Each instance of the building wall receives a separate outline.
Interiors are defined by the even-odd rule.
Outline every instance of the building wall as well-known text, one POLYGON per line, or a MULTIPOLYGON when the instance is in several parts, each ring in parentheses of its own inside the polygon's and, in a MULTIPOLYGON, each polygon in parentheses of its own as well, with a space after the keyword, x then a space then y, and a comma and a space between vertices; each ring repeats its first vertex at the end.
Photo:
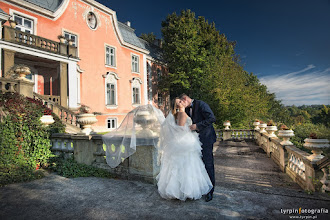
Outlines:
MULTIPOLYGON (((75 0, 69 0, 67 6, 57 19, 52 19, 34 12, 4 1, 0 2, 0 8, 8 14, 17 13, 21 15, 33 18, 36 22, 36 29, 34 33, 39 36, 59 42, 58 35, 61 35, 65 31, 69 32, 78 36, 78 56, 80 60, 78 63, 83 72, 78 74, 80 78, 80 104, 84 104, 90 107, 92 112, 100 112, 104 115, 97 116, 98 122, 93 126, 97 131, 105 130, 106 126, 106 120, 108 117, 117 119, 117 125, 119 125, 126 114, 136 106, 132 105, 132 86, 130 81, 134 77, 139 77, 144 84, 145 71, 143 61, 143 56, 145 52, 134 49, 135 47, 126 46, 121 42, 118 34, 119 30, 116 27, 116 17, 115 12, 109 10, 105 12, 104 7, 98 7, 98 3, 89 4, 93 1, 75 0), (105 76, 109 72, 115 72, 119 78, 117 81, 117 107, 109 109, 106 105, 105 76), (116 67, 105 66, 105 46, 107 45, 116 48, 116 67), (97 28, 94 30, 87 25, 87 14, 91 11, 97 16, 98 24, 97 28), (132 73, 131 66, 131 55, 133 54, 139 57, 140 74, 132 73)), ((44 80, 38 77, 38 92, 44 92, 45 89, 44 80)), ((141 105, 145 104, 146 97, 144 97, 145 91, 145 87, 142 83, 140 94, 141 105)), ((53 81, 52 86, 55 86, 53 81)))

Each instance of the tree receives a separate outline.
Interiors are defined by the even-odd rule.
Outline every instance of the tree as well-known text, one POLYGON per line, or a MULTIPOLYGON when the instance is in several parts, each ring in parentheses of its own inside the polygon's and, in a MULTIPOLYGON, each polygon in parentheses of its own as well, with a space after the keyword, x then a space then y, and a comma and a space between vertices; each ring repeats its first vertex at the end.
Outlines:
POLYGON ((169 69, 169 73, 163 81, 161 87, 169 90, 172 97, 185 93, 196 99, 201 99, 209 103, 217 119, 217 123, 222 125, 222 121, 230 120, 233 126, 238 127, 246 127, 254 118, 267 117, 272 106, 282 107, 279 103, 274 102, 276 96, 268 92, 266 87, 260 83, 256 76, 251 73, 247 73, 239 63, 239 56, 234 53, 235 42, 228 41, 225 35, 220 33, 215 27, 214 23, 208 23, 203 16, 196 18, 194 13, 189 10, 182 11, 180 15, 174 13, 167 16, 166 20, 162 22, 162 33, 164 41, 163 48, 163 55, 169 69))
POLYGON ((150 43, 154 43, 154 42, 156 39, 156 35, 152 32, 147 34, 143 33, 139 36, 141 37, 140 38, 150 43))

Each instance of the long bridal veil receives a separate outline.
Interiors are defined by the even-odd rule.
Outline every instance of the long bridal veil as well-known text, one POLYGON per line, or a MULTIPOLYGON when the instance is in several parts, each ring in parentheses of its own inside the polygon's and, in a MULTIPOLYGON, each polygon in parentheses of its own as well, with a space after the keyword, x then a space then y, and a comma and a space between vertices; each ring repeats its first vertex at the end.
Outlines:
POLYGON ((121 124, 119 128, 102 136, 103 143, 106 145, 106 160, 108 164, 111 168, 115 168, 122 162, 136 151, 136 146, 140 146, 144 145, 151 146, 158 148, 159 144, 159 140, 161 125, 165 119, 163 114, 160 110, 149 104, 147 105, 139 106, 128 113, 121 124))

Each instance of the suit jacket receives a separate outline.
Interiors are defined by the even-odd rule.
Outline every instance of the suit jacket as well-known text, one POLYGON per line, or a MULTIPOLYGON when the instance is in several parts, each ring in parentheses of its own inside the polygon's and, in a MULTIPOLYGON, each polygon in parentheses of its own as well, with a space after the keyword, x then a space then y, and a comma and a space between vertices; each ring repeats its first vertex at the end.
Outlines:
POLYGON ((201 141, 203 145, 213 145, 214 142, 216 142, 216 136, 215 131, 212 124, 216 121, 215 117, 211 109, 208 104, 203 101, 199 100, 194 100, 192 110, 192 115, 190 115, 190 108, 186 108, 185 110, 188 116, 190 116, 193 122, 193 124, 196 124, 198 130, 200 141, 201 141))

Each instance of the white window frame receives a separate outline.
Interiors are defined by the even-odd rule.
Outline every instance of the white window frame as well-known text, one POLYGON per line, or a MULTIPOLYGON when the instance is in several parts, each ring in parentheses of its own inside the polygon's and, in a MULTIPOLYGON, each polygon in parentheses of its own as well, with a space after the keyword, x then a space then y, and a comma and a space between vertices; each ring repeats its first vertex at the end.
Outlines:
POLYGON ((131 54, 131 69, 133 73, 140 73, 140 56, 135 54, 131 54), (137 60, 134 59, 136 58, 137 60))
POLYGON ((106 78, 105 83, 105 102, 106 108, 110 109, 114 109, 118 108, 118 86, 117 80, 118 82, 119 78, 117 74, 113 72, 108 72, 105 78, 106 78), (114 98, 115 104, 109 104, 108 101, 108 95, 107 86, 108 84, 112 84, 114 85, 115 93, 115 100, 114 98))
POLYGON ((73 33, 69 31, 64 30, 63 33, 64 38, 66 34, 69 35, 69 38, 65 38, 67 42, 68 39, 71 39, 71 36, 75 36, 75 40, 72 45, 76 47, 78 47, 78 35, 73 33))
POLYGON ((28 19, 33 21, 33 32, 30 34, 37 35, 37 20, 38 22, 37 18, 23 13, 22 12, 11 9, 9 9, 9 15, 10 13, 11 17, 14 17, 14 15, 17 15, 28 19))
POLYGON ((109 45, 106 44, 105 47, 105 65, 111 67, 116 67, 116 47, 109 45), (110 52, 112 48, 113 52, 114 50, 113 54, 111 53, 109 53, 109 63, 107 61, 107 49, 108 47, 110 52), (111 61, 110 57, 113 56, 113 65, 110 61, 111 61))
POLYGON ((118 122, 117 118, 107 118, 106 121, 106 128, 111 130, 113 130, 117 128, 117 123, 118 125, 117 121, 118 122), (110 121, 111 126, 110 127, 109 129, 109 121, 110 121), (115 125, 113 126, 115 127, 112 127, 113 123, 113 121, 115 125))
POLYGON ((142 93, 141 88, 142 81, 141 79, 137 77, 133 77, 132 81, 131 79, 132 87, 131 91, 132 97, 132 104, 133 106, 140 105, 141 103, 141 91, 142 93), (140 102, 135 102, 135 97, 134 90, 135 90, 138 89, 138 101, 140 102))

